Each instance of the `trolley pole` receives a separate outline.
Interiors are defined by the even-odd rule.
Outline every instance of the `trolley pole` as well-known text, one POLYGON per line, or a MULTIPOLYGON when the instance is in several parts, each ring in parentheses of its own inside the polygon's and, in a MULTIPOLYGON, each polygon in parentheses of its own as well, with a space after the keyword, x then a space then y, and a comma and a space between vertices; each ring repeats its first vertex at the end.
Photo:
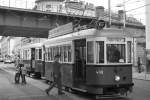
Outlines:
POLYGON ((126 11, 125 4, 125 0, 123 0, 123 12, 124 10, 123 15, 123 27, 125 31, 126 23, 126 13, 125 9, 126 11))
POLYGON ((111 27, 111 0, 108 0, 108 7, 109 19, 109 23, 108 27, 111 27))

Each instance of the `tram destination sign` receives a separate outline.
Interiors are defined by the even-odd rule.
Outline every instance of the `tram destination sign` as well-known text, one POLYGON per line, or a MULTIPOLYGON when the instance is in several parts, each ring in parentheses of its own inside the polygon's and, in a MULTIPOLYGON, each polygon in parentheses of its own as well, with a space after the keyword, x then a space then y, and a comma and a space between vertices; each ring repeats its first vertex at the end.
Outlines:
POLYGON ((71 23, 67 23, 69 24, 62 25, 55 28, 51 30, 49 30, 49 34, 48 38, 53 38, 59 36, 60 36, 73 32, 73 24, 71 23))

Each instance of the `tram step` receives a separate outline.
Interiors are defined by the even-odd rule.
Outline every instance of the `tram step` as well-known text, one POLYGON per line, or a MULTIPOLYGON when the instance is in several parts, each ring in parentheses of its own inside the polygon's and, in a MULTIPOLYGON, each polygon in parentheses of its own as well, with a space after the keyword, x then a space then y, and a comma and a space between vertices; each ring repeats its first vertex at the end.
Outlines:
POLYGON ((73 88, 71 89, 83 92, 87 92, 88 91, 83 89, 77 88, 73 88))

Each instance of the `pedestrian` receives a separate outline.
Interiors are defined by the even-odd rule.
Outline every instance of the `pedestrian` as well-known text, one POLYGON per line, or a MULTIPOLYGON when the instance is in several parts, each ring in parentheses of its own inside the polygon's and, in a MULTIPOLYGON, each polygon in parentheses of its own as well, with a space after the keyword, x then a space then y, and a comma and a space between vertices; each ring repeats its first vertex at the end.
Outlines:
POLYGON ((57 54, 54 58, 54 61, 52 65, 53 67, 53 78, 54 82, 44 91, 48 94, 46 95, 49 95, 49 91, 56 85, 57 85, 58 91, 58 95, 61 95, 65 93, 62 92, 62 88, 61 77, 61 64, 59 62, 60 55, 57 54))
POLYGON ((138 67, 138 72, 141 73, 141 60, 139 56, 138 59, 137 63, 138 67))
POLYGON ((22 65, 21 69, 22 73, 21 78, 22 76, 22 84, 26 84, 26 78, 25 77, 26 73, 26 69, 24 65, 22 63, 21 67, 22 65))
POLYGON ((26 81, 25 78, 23 74, 24 72, 24 68, 21 68, 24 66, 20 59, 20 56, 18 56, 16 62, 16 70, 15 79, 15 83, 17 83, 18 84, 20 80, 20 76, 22 80, 22 82, 23 84, 27 82, 26 81))

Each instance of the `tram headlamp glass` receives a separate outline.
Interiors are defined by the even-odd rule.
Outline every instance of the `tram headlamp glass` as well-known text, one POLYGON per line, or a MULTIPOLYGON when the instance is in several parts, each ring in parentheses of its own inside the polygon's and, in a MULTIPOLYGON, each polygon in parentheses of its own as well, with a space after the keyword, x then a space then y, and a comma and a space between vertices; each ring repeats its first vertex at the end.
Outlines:
POLYGON ((101 74, 102 75, 103 74, 103 70, 96 70, 96 74, 101 74))
POLYGON ((116 75, 115 77, 115 81, 120 81, 120 76, 116 75))

